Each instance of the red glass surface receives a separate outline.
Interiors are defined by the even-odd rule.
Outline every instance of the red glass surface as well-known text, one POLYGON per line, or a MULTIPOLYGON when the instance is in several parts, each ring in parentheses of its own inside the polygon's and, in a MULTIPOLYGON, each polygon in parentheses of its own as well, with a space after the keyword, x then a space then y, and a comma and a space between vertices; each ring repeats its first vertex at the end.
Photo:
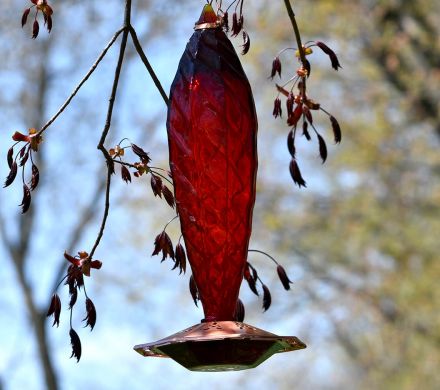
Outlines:
POLYGON ((251 89, 234 49, 226 36, 220 28, 196 30, 188 44, 180 62, 171 90, 167 124, 170 156, 170 165, 174 183, 175 197, 188 257, 199 292, 206 320, 212 321, 233 320, 247 255, 248 245, 251 232, 252 212, 255 199, 255 186, 257 166, 257 154, 256 143, 257 121, 251 89))

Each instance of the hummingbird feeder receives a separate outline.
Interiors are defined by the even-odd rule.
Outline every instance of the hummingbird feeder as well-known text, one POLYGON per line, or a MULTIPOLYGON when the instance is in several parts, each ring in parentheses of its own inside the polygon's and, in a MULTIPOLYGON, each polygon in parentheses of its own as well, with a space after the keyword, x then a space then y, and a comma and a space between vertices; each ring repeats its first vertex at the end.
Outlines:
POLYGON ((257 155, 257 118, 251 88, 234 48, 224 32, 218 18, 211 5, 206 4, 181 59, 171 88, 167 122, 170 162, 175 194, 176 204, 188 258, 204 313, 204 319, 198 324, 158 341, 134 346, 134 350, 147 357, 169 357, 188 369, 194 371, 214 371, 241 370, 255 367, 275 353, 291 351, 307 347, 298 338, 291 336, 278 336, 239 321, 239 292, 247 259, 249 241, 252 227, 252 215, 256 191, 257 155))

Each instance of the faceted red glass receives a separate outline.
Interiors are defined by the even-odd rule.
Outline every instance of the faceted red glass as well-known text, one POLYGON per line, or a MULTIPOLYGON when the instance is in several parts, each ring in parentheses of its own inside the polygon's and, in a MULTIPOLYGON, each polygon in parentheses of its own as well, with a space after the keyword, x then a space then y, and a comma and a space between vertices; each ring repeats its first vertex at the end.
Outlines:
POLYGON ((173 178, 176 203, 187 253, 207 321, 221 321, 234 320, 236 306, 246 260, 251 229, 257 167, 257 121, 251 88, 232 45, 221 28, 209 28, 195 31, 188 44, 180 62, 171 90, 167 123, 171 171, 173 178))

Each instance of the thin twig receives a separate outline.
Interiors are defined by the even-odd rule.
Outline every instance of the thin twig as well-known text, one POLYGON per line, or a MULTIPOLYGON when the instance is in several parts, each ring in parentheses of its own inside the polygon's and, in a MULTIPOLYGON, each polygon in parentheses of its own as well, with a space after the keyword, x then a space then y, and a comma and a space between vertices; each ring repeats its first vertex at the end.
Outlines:
POLYGON ((68 98, 53 117, 45 124, 37 134, 40 135, 51 125, 66 108, 70 103, 85 82, 86 82, 96 69, 99 64, 105 56, 107 52, 116 40, 120 34, 125 30, 122 28, 117 31, 107 45, 103 50, 95 62, 84 77, 80 82, 75 88, 74 90, 68 98))
POLYGON ((135 47, 140 57, 151 77, 155 85, 162 97, 164 101, 167 106, 169 105, 169 99, 152 67, 141 46, 134 28, 130 26, 130 32, 135 47))
POLYGON ((306 59, 305 52, 303 46, 301 42, 301 38, 299 30, 293 10, 289 0, 284 0, 288 15, 291 21, 298 47, 298 49, 301 61, 304 65, 306 63, 306 59))
POLYGON ((279 265, 279 264, 276 260, 276 259, 272 257, 272 256, 265 252, 260 250, 252 249, 248 249, 248 252, 254 252, 262 254, 269 258, 277 265, 279 265))
POLYGON ((107 180, 105 196, 105 203, 103 216, 100 229, 98 235, 90 253, 88 258, 92 259, 95 252, 102 238, 109 212, 110 204, 110 196, 111 176, 114 171, 114 164, 113 160, 104 146, 105 141, 111 126, 112 114, 121 72, 127 41, 130 26, 131 8, 131 0, 126 0, 125 5, 123 32, 118 60, 115 70, 115 73, 108 107, 106 119, 103 131, 99 142, 97 148, 102 152, 107 163, 107 180))

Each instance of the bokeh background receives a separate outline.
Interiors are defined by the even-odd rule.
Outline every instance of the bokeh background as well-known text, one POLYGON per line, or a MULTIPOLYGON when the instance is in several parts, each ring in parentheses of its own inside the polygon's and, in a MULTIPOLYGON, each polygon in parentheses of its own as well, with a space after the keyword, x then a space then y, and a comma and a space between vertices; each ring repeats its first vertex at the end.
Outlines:
MULTIPOLYGON (((245 24, 251 38, 251 51, 241 59, 254 90, 259 120, 259 173, 252 248, 268 251, 285 266, 293 283, 291 291, 284 291, 269 260, 254 254, 249 257, 272 292, 273 306, 263 315, 260 302, 244 284, 240 295, 246 306, 246 322, 276 333, 299 336, 309 346, 306 350, 275 356, 254 370, 230 373, 191 373, 170 360, 143 358, 132 350, 133 345, 159 339, 200 321, 203 312, 194 306, 187 287, 188 277, 170 271, 172 264, 151 256, 154 238, 173 214, 167 206, 152 195, 147 179, 136 180, 129 186, 117 178, 113 181, 109 224, 95 257, 104 261, 103 268, 85 283, 98 311, 98 321, 93 333, 81 328, 82 310, 76 310, 73 320, 83 344, 83 357, 78 365, 70 356, 66 290, 61 288, 63 307, 60 327, 52 329, 45 315, 52 291, 65 270, 64 251, 90 250, 98 231, 103 204, 104 162, 96 147, 102 130, 118 51, 115 45, 66 111, 45 134, 45 143, 38 154, 41 180, 28 215, 20 215, 21 189, 18 183, 0 192, 0 389, 191 389, 195 388, 348 389, 439 389, 440 356, 440 183, 440 38, 440 2, 432 0, 293 1, 304 41, 321 39, 337 51, 343 70, 333 71, 326 56, 316 51, 311 57, 312 73, 308 86, 310 95, 338 118, 344 133, 341 146, 334 146, 327 116, 314 116, 319 129, 328 139, 329 159, 321 166, 316 145, 302 139, 298 145, 301 168, 309 187, 299 190, 289 179, 285 121, 271 117, 276 90, 269 76, 272 59, 281 48, 295 46, 291 26, 282 1, 256 0, 245 3, 245 24)), ((40 126, 59 108, 122 22, 123 1, 54 0, 54 27, 50 36, 42 29, 37 40, 31 40, 29 28, 20 29, 21 12, 31 4, 25 0, 3 0, 0 16, 0 126, 1 177, 7 177, 6 155, 12 132, 40 126)), ((166 107, 130 43, 122 74, 108 148, 126 136, 150 152, 155 165, 167 167, 166 107)), ((180 57, 204 2, 200 0, 185 1, 133 0, 133 21, 143 47, 168 92, 180 57)), ((282 56, 284 82, 296 70, 295 58, 288 54, 282 56)), ((170 225, 170 234, 177 240, 178 229, 170 225)))

